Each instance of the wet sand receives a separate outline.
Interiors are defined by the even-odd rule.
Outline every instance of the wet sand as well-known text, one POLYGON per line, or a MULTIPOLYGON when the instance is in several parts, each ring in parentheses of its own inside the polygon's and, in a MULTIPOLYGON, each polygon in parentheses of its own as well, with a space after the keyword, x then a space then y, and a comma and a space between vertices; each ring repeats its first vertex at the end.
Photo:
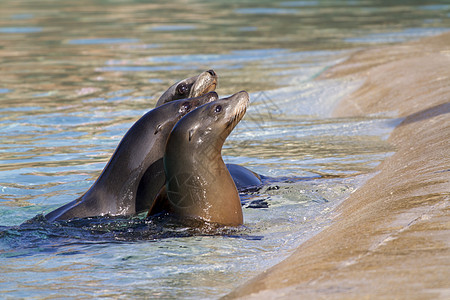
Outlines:
POLYGON ((396 150, 394 154, 383 161, 376 169, 373 177, 341 204, 331 225, 320 233, 303 244, 287 259, 244 284, 225 298, 268 299, 380 299, 450 299, 450 34, 450 33, 402 44, 368 49, 357 52, 346 61, 329 70, 318 79, 331 78, 342 78, 346 80, 366 80, 361 88, 341 101, 334 114, 339 117, 388 113, 405 119, 394 129, 388 140, 396 150))

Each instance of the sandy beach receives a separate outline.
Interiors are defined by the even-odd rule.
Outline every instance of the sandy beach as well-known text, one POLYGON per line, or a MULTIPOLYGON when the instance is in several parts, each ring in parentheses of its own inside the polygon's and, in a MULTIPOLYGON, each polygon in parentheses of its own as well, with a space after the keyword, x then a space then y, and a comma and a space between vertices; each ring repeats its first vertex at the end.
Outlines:
POLYGON ((450 299, 450 291, 450 124, 450 33, 403 44, 371 48, 354 53, 349 59, 324 73, 318 80, 329 78, 341 78, 347 80, 365 80, 361 88, 341 101, 333 114, 338 117, 361 116, 386 113, 405 119, 392 132, 388 141, 397 150, 377 167, 372 177, 339 206, 336 217, 330 226, 303 244, 287 259, 249 281, 231 293, 225 298, 266 299, 421 299, 450 299))

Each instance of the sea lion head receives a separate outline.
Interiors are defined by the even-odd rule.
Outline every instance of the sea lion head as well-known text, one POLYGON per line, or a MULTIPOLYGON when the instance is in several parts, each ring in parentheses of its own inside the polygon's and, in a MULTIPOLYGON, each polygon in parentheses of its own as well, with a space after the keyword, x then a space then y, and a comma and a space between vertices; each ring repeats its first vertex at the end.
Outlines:
POLYGON ((177 100, 166 103, 157 108, 160 116, 161 122, 155 126, 155 135, 167 122, 168 132, 164 135, 168 136, 176 122, 189 113, 197 108, 210 102, 218 100, 218 94, 213 91, 200 96, 195 97, 191 98, 177 100))
POLYGON ((195 109, 177 123, 172 131, 171 136, 172 140, 184 140, 183 144, 190 145, 189 148, 197 149, 197 152, 204 148, 216 147, 219 154, 225 140, 231 132, 243 117, 246 111, 249 101, 249 96, 247 92, 241 91, 229 97, 210 102, 195 109))
POLYGON ((217 74, 212 70, 208 70, 196 76, 181 80, 173 85, 161 96, 157 102, 156 107, 171 101, 187 98, 191 98, 200 96, 209 92, 214 91, 217 85, 217 74))

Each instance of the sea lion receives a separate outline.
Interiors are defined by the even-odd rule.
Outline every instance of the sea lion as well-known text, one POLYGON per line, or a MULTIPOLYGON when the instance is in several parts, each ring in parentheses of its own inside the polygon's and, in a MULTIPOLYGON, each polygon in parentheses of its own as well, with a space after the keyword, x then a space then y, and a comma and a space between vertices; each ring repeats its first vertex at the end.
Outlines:
MULTIPOLYGON (((156 107, 165 103, 175 100, 184 95, 194 96, 198 95, 203 91, 207 91, 214 90, 217 85, 218 75, 212 70, 208 70, 196 76, 182 80, 171 86, 161 97, 157 102, 156 107)), ((234 164, 226 164, 227 167, 235 183, 238 190, 243 190, 262 185, 261 177, 256 173, 242 166, 234 164)), ((142 182, 143 182, 139 188, 137 203, 149 198, 144 190, 145 182, 153 180, 146 180, 144 175, 142 182)))
MULTIPOLYGON (((180 217, 192 218, 221 225, 237 226, 243 223, 242 209, 238 192, 232 178, 223 161, 221 154, 222 147, 225 140, 244 115, 249 101, 249 96, 246 91, 242 91, 231 96, 208 103, 194 110, 181 119, 174 127, 168 139, 164 156, 164 165, 167 181, 165 186, 168 200, 169 211, 180 217)), ((152 215, 152 208, 148 213, 152 215)))
POLYGON ((174 84, 165 91, 158 100, 155 107, 157 107, 171 101, 188 98, 198 97, 211 91, 214 91, 217 85, 217 74, 213 70, 209 70, 203 72, 199 75, 184 79, 174 84))
POLYGON ((260 175, 243 166, 235 164, 226 164, 226 166, 231 175, 236 186, 238 191, 242 191, 247 190, 251 188, 257 188, 263 185, 262 180, 260 175))
POLYGON ((127 132, 119 144, 111 158, 96 181, 84 195, 77 199, 49 213, 45 217, 49 221, 107 215, 131 215, 136 213, 136 194, 139 183, 145 171, 150 168, 158 175, 158 165, 161 169, 159 175, 154 178, 154 185, 161 185, 156 188, 157 192, 166 181, 162 170, 162 159, 167 138, 175 123, 193 109, 211 101, 219 99, 217 93, 211 92, 205 95, 194 98, 173 101, 150 111, 138 120, 127 132))

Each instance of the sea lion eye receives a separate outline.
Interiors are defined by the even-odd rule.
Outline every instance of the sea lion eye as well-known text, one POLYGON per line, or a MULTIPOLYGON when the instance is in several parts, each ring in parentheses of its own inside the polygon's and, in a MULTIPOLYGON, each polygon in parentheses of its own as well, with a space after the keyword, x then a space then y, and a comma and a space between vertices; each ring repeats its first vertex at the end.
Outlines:
POLYGON ((183 108, 186 110, 190 110, 192 106, 191 105, 189 102, 184 102, 183 104, 183 108))
POLYGON ((182 95, 186 94, 188 90, 188 86, 185 83, 181 83, 177 86, 176 90, 177 94, 182 95))
POLYGON ((221 112, 222 108, 222 106, 221 105, 217 105, 215 108, 215 112, 217 113, 221 112))
POLYGON ((180 106, 179 111, 179 113, 184 114, 185 114, 191 110, 192 106, 190 102, 185 102, 180 106))

